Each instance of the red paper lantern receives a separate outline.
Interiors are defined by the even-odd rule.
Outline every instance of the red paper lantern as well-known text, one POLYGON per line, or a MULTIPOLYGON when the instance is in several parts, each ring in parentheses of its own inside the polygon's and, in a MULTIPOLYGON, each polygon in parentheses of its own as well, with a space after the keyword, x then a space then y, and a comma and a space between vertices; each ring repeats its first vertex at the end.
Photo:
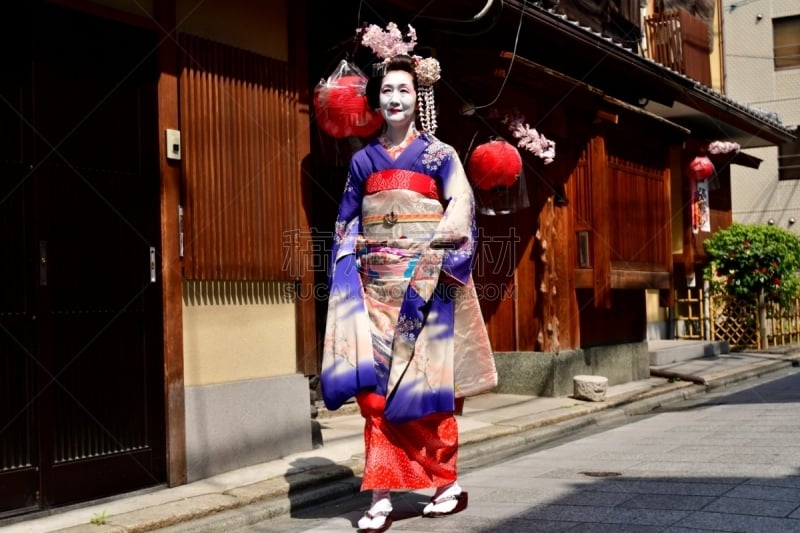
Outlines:
POLYGON ((336 138, 353 137, 368 137, 377 132, 383 122, 382 116, 370 108, 366 96, 363 92, 363 80, 356 76, 345 76, 336 80, 335 84, 321 84, 317 86, 314 96, 315 113, 318 125, 326 134, 336 138))
POLYGON ((701 181, 710 178, 715 173, 715 167, 709 158, 704 156, 695 157, 690 163, 689 166, 688 174, 690 178, 695 181, 701 181))
POLYGON ((516 183, 522 171, 522 159, 517 148, 501 138, 483 144, 476 147, 470 156, 468 163, 468 174, 474 186, 482 190, 489 190, 499 187, 510 187, 516 183))

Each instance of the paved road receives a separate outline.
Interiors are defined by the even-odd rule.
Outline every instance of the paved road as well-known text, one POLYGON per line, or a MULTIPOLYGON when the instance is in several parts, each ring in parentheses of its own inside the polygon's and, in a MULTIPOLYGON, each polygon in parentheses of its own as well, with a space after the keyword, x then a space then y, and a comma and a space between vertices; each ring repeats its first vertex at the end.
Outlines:
MULTIPOLYGON (((734 389, 727 389, 645 416, 629 418, 625 423, 588 434, 577 434, 562 442, 462 473, 460 481, 471 497, 467 511, 441 519, 425 519, 419 515, 431 492, 402 492, 394 496, 394 522, 389 531, 420 533, 451 532, 557 532, 670 533, 708 531, 741 532, 800 532, 800 369, 794 368, 734 389)), ((307 510, 294 516, 266 521, 240 529, 236 533, 302 532, 355 533, 356 523, 368 503, 366 494, 307 510)))

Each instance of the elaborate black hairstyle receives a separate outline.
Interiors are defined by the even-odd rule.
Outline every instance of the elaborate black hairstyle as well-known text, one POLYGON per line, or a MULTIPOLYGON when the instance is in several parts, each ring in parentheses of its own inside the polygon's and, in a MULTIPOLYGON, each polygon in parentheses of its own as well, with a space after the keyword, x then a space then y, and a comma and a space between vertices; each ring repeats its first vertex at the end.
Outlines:
POLYGON ((380 88, 384 76, 391 71, 404 71, 409 73, 412 77, 415 91, 418 91, 418 83, 416 70, 417 62, 411 56, 405 55, 396 55, 386 62, 373 64, 373 74, 368 81, 366 89, 366 93, 369 105, 374 109, 380 108, 379 99, 380 88))

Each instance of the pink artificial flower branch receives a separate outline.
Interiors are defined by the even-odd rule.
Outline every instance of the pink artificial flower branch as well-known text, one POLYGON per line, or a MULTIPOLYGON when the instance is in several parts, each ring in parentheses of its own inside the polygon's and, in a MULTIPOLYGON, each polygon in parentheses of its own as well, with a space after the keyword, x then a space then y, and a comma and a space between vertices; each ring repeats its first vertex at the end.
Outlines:
POLYGON ((409 55, 417 43, 417 39, 416 30, 410 25, 408 25, 408 32, 404 38, 396 23, 389 22, 385 30, 374 24, 368 25, 365 29, 359 28, 356 35, 361 34, 361 44, 371 49, 376 56, 384 60, 399 55, 409 55))
POLYGON ((518 139, 517 145, 522 148, 527 150, 543 160, 545 164, 552 163, 555 157, 555 142, 547 138, 542 134, 538 132, 535 128, 531 128, 529 124, 524 122, 525 118, 523 115, 516 113, 511 116, 506 116, 503 122, 507 122, 510 130, 513 136, 518 139))
POLYGON ((707 148, 707 152, 711 154, 725 154, 733 152, 734 153, 739 152, 741 146, 737 143, 728 141, 714 141, 709 144, 707 148))

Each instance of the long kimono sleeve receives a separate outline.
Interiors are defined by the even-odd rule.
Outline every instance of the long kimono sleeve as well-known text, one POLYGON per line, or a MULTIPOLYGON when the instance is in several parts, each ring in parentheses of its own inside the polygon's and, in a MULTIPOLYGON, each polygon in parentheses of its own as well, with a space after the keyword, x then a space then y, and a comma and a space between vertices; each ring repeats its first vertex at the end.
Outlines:
POLYGON ((445 197, 448 201, 448 206, 437 234, 443 240, 450 236, 450 246, 446 247, 442 263, 442 271, 461 284, 456 292, 454 312, 454 384, 456 397, 470 396, 488 391, 497 386, 497 372, 488 335, 479 304, 475 286, 472 279, 472 270, 477 244, 477 235, 474 196, 463 168, 458 158, 454 156, 448 166, 443 167, 444 174, 442 178, 445 197))
POLYGON ((333 410, 338 408, 363 388, 377 386, 373 360, 368 315, 364 299, 363 289, 357 267, 356 244, 361 228, 361 205, 366 174, 362 160, 354 156, 348 175, 335 226, 329 274, 329 299, 322 361, 321 388, 326 407, 333 410))
POLYGON ((470 278, 477 237, 475 218, 475 205, 473 193, 462 165, 455 151, 451 147, 449 156, 440 169, 444 200, 448 203, 443 216, 431 243, 431 248, 443 248, 442 271, 462 285, 466 285, 470 278))

